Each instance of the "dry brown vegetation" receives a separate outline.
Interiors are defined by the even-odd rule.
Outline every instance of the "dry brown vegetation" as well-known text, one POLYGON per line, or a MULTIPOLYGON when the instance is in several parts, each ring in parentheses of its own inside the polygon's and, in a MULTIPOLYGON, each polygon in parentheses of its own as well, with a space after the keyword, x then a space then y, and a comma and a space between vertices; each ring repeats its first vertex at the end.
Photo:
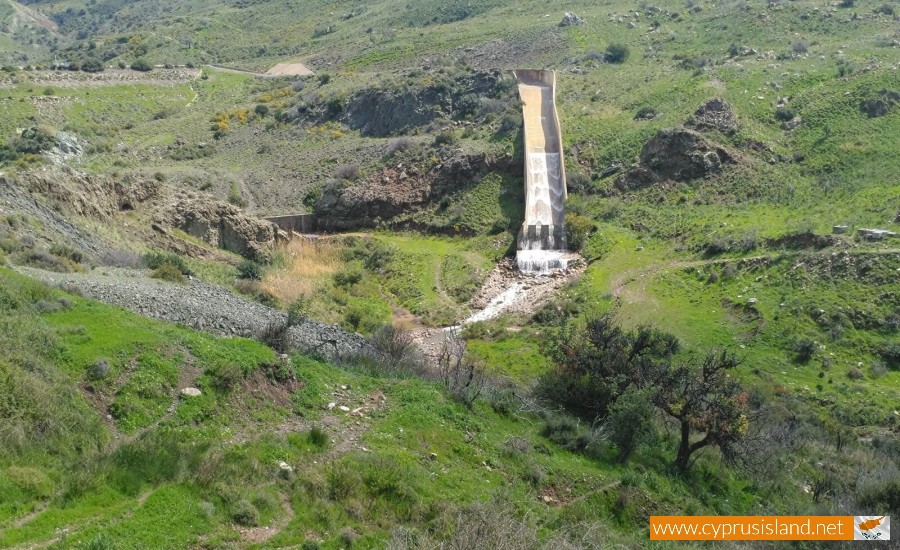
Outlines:
POLYGON ((262 289, 276 297, 283 303, 291 303, 301 298, 312 296, 324 281, 334 275, 342 266, 340 246, 333 242, 300 238, 296 238, 279 247, 279 254, 283 259, 283 267, 268 270, 262 282, 262 289))

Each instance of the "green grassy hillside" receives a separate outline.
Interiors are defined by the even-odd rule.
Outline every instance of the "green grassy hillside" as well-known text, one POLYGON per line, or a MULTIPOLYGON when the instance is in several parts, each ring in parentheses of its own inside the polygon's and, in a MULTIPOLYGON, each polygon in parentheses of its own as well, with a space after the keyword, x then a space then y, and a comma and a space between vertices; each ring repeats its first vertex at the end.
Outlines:
MULTIPOLYGON (((898 514, 900 487, 900 240, 864 241, 855 231, 870 226, 900 232, 900 54, 896 4, 882 0, 591 2, 440 1, 72 0, 10 4, 0 2, 0 170, 9 178, 50 165, 34 142, 66 133, 84 149, 63 168, 132 181, 139 176, 207 192, 259 215, 311 212, 339 219, 354 235, 287 244, 249 278, 238 279, 237 258, 209 254, 188 260, 195 275, 272 305, 370 336, 389 321, 422 331, 458 323, 471 313, 470 301, 495 265, 513 251, 523 203, 521 113, 509 68, 555 68, 569 190, 568 210, 584 231, 585 272, 531 314, 510 314, 465 328, 469 357, 489 374, 491 385, 470 410, 438 381, 362 359, 338 365, 298 354, 284 358, 257 341, 216 338, 144 318, 44 286, 0 268, 0 518, 0 548, 39 545, 80 548, 244 547, 485 547, 646 547, 650 514, 898 514), (708 448, 686 474, 672 470, 677 427, 658 410, 645 415, 656 430, 622 463, 607 418, 572 417, 572 403, 534 398, 565 361, 553 348, 568 328, 612 310, 625 330, 649 322, 680 342, 673 364, 695 361, 713 348, 735 353, 742 363, 731 373, 752 416, 747 432, 764 440, 748 458, 769 457, 765 464, 733 465, 708 448), (702 144, 723 153, 721 171, 632 185, 629 179, 649 143, 687 123, 713 97, 727 101, 735 124, 697 130, 702 144), (303 62, 313 76, 264 78, 253 75, 281 62, 303 62), (105 68, 98 73, 47 70, 55 60, 105 68), (585 18, 581 26, 559 26, 564 10, 585 18), (200 388, 200 397, 181 396, 184 386, 200 388)), ((0 263, 54 248, 34 212, 14 212, 0 202, 0 263)), ((150 233, 148 215, 127 212, 101 220, 70 219, 118 248, 159 246, 127 239, 150 233)), ((200 241, 173 231, 190 252, 209 251, 200 241)), ((68 258, 53 265, 89 270, 88 262, 68 258)), ((653 162, 685 160, 671 146, 653 162)))

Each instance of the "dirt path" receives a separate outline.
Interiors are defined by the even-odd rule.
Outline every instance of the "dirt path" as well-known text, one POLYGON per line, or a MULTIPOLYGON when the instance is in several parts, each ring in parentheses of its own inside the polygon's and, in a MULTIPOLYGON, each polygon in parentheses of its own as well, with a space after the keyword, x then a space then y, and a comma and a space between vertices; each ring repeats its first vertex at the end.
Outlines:
MULTIPOLYGON (((739 258, 725 258, 701 260, 676 260, 656 263, 621 272, 612 279, 609 286, 613 296, 634 303, 644 302, 655 303, 655 299, 647 290, 647 283, 661 272, 671 269, 681 269, 711 265, 720 265, 743 261, 756 261, 764 259, 774 259, 778 257, 799 255, 804 252, 786 253, 771 253, 739 258)), ((875 255, 900 254, 900 248, 860 250, 849 253, 854 254, 871 254, 875 255)), ((814 254, 821 256, 832 254, 835 250, 827 249, 814 254)))
POLYGON ((281 532, 289 523, 293 519, 295 512, 288 496, 283 493, 279 493, 279 497, 284 514, 275 522, 270 526, 262 526, 240 529, 241 540, 250 544, 260 544, 267 541, 281 532))

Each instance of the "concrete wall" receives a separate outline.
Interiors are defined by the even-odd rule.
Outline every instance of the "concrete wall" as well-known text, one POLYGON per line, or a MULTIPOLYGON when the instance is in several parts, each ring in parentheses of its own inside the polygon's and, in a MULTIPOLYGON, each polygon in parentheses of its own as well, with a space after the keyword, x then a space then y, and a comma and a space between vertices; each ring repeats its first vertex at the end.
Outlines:
POLYGON ((273 223, 281 229, 285 231, 291 231, 299 233, 312 233, 316 231, 317 224, 316 217, 312 214, 303 214, 299 215, 290 215, 267 217, 264 219, 273 223))

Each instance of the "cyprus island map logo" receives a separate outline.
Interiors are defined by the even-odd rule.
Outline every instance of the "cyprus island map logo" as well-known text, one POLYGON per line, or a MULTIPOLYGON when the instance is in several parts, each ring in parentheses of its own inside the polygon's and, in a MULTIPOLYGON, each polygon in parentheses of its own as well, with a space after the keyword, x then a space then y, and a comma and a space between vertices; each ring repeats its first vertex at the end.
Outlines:
POLYGON ((886 516, 854 516, 854 540, 875 540, 879 541, 890 540, 890 517, 886 516))

